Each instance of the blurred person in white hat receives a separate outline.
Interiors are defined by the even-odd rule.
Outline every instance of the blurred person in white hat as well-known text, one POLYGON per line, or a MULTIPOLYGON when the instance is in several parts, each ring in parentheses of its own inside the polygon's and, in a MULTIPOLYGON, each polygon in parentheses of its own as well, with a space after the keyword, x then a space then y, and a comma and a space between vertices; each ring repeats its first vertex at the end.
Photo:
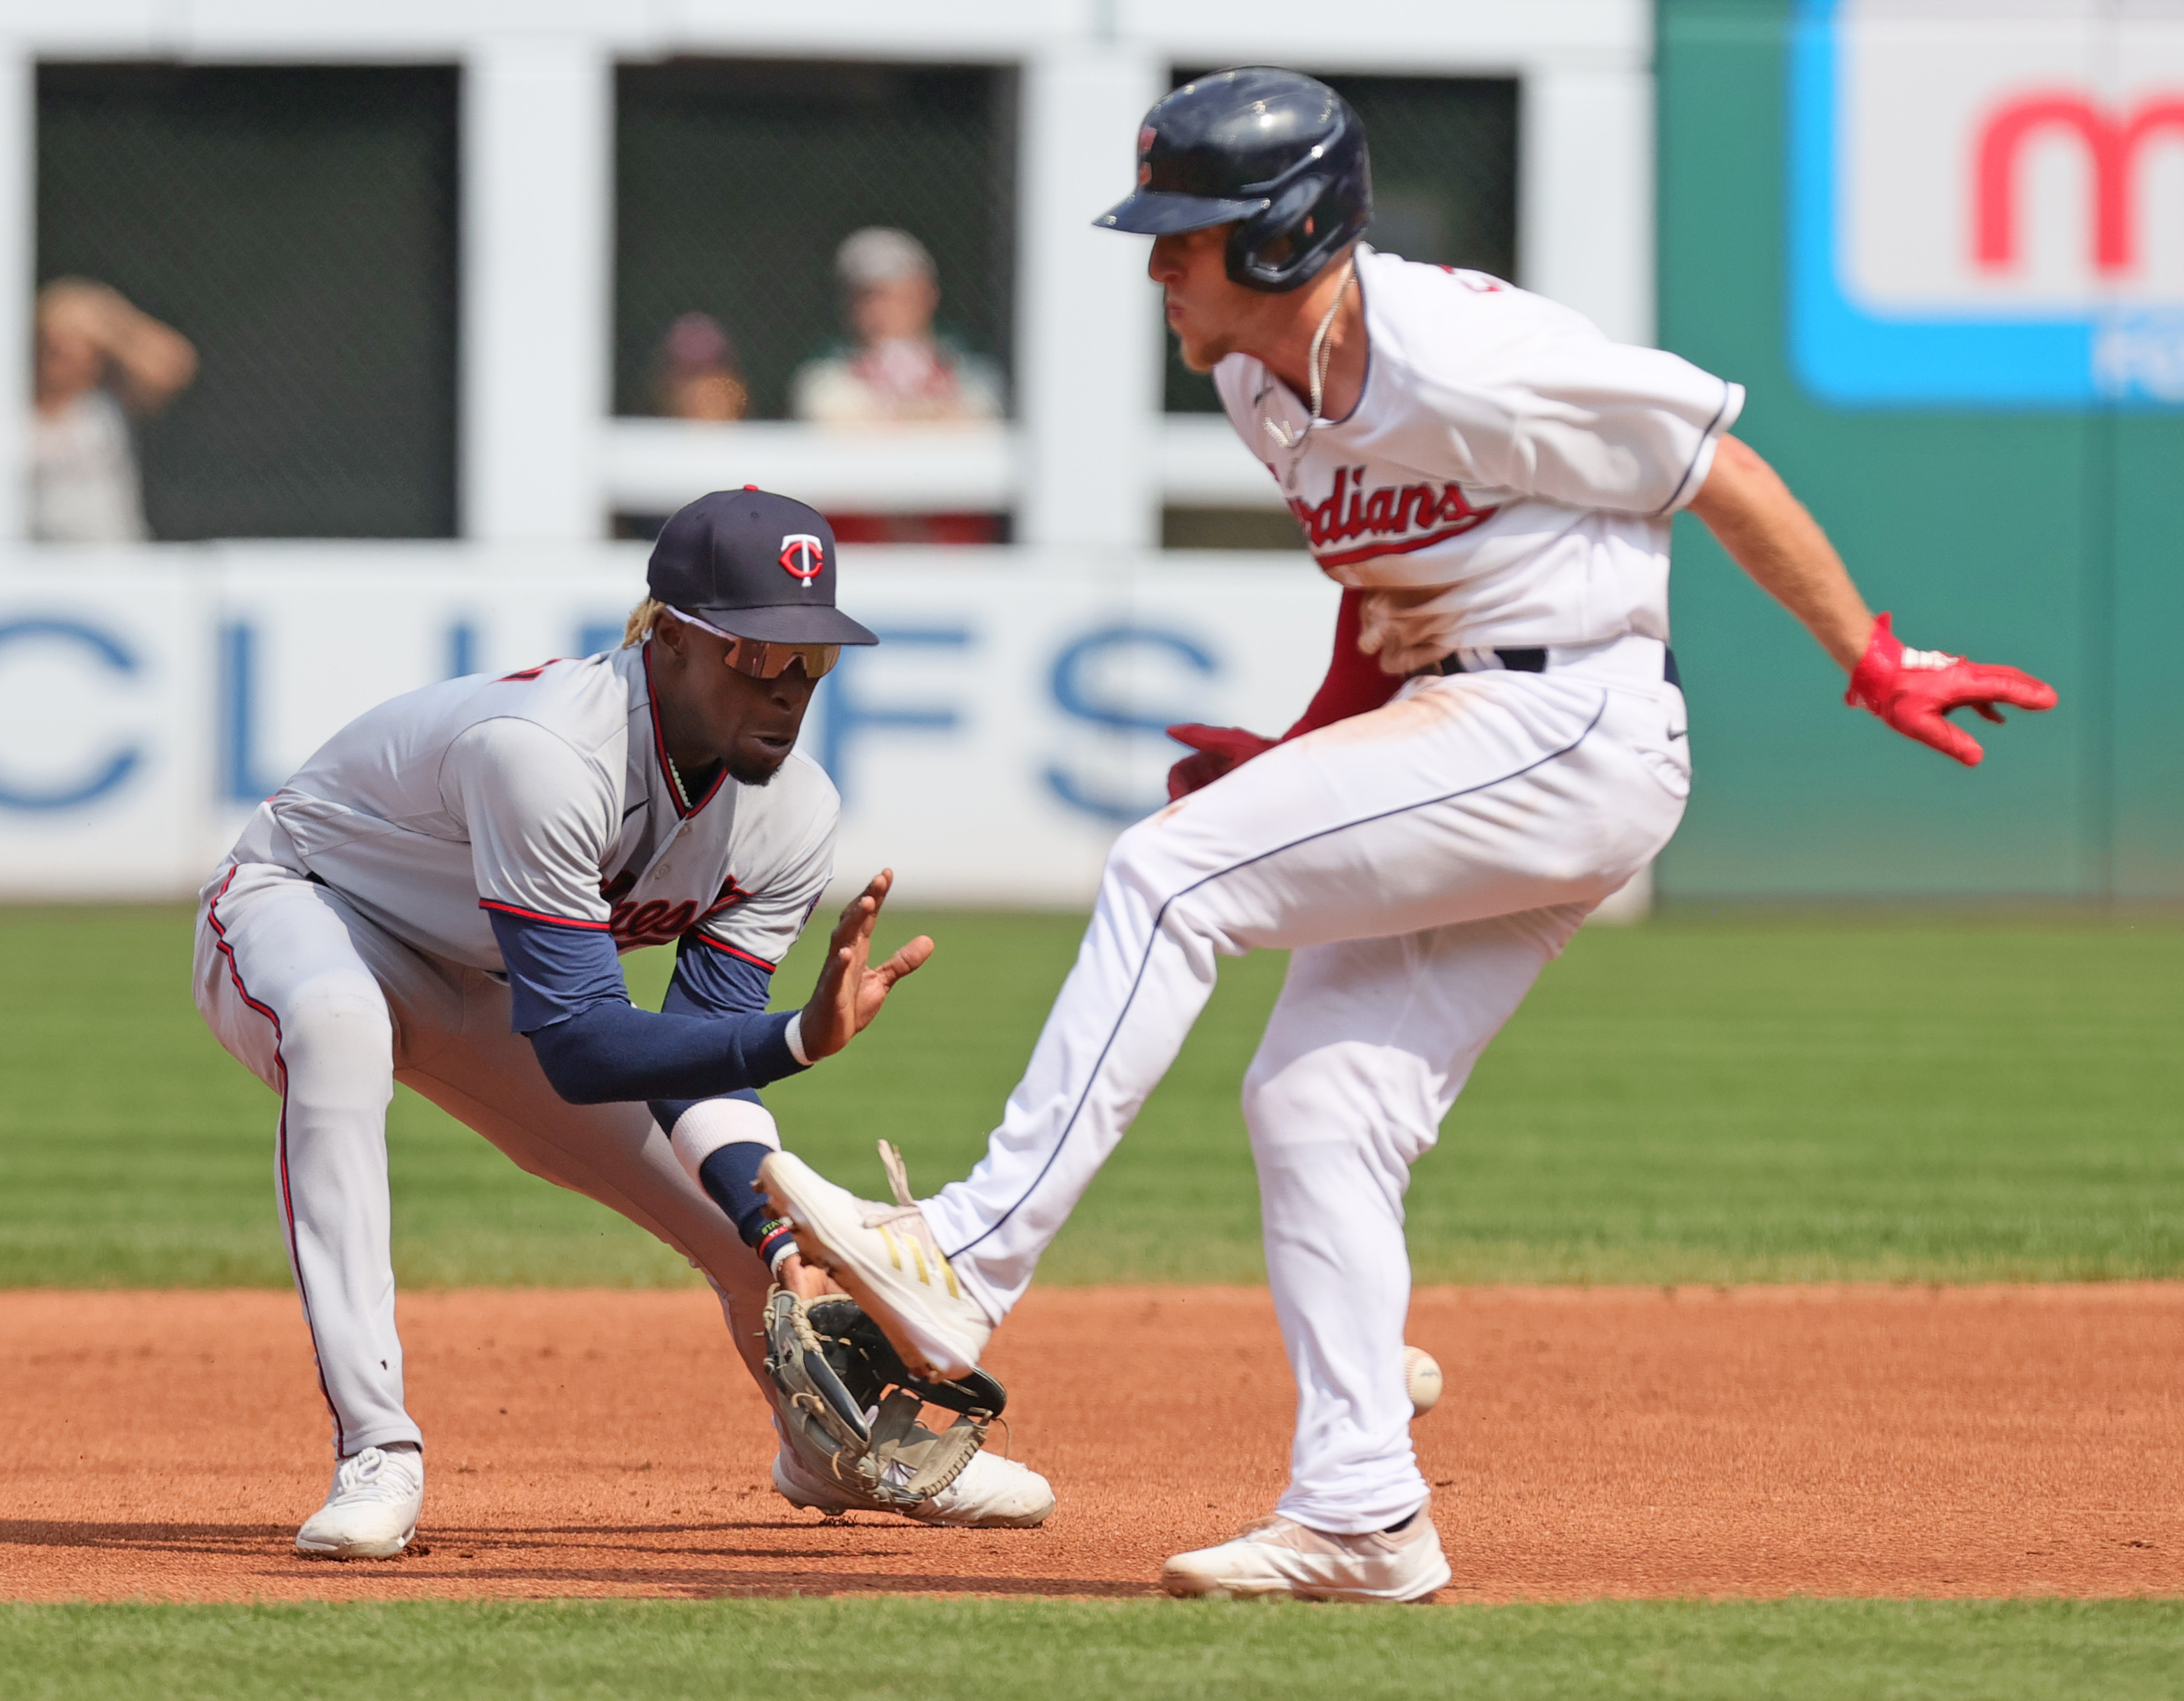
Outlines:
POLYGON ((137 308, 113 287, 81 277, 61 277, 46 284, 36 295, 35 384, 31 431, 31 536, 39 542, 128 543, 149 538, 129 417, 155 414, 195 378, 198 354, 187 337, 137 308))
POLYGON ((798 419, 824 424, 859 426, 992 420, 1003 413, 1000 377, 994 365, 936 332, 933 321, 941 299, 934 260, 918 239, 899 229, 874 226, 858 230, 842 243, 834 260, 852 339, 799 366, 791 383, 791 413, 798 419))

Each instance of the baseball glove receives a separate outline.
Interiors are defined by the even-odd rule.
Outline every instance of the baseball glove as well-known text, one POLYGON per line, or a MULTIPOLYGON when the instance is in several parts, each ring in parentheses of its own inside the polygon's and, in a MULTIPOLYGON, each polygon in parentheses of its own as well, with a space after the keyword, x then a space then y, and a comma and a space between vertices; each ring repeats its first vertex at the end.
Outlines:
POLYGON ((770 1292, 766 1310, 767 1369, 778 1391, 783 1435, 804 1466, 880 1510, 900 1512, 916 1507, 953 1482, 983 1445, 989 1424, 1006 1406, 1006 1391, 983 1371, 954 1382, 933 1383, 913 1376, 879 1328, 848 1297, 827 1297, 807 1302, 777 1286, 770 1292), (956 1420, 937 1435, 918 1420, 927 1403, 956 1412, 956 1420))

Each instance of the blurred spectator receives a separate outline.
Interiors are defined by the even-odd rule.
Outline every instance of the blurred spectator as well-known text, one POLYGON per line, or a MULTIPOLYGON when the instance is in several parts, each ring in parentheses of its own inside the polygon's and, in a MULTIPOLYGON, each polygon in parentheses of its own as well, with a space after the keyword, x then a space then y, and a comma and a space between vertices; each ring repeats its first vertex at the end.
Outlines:
POLYGON ((749 389, 737 360, 733 343, 717 321, 703 312, 688 312, 677 319, 662 338, 656 361, 655 399, 657 414, 666 417, 699 421, 729 421, 744 418, 749 405, 749 389))
MULTIPOLYGON (((924 246, 904 231, 867 226, 843 241, 835 259, 853 339, 800 366, 791 382, 791 412, 798 419, 838 427, 994 421, 1002 416, 1002 386, 997 367, 936 332, 933 325, 940 299, 935 265, 924 246)), ((978 513, 891 515, 828 513, 840 543, 993 544, 1003 539, 1001 516, 978 513)))
POLYGON ((868 226, 845 238, 836 254, 836 270, 844 293, 845 314, 854 340, 800 366, 791 382, 791 413, 799 419, 833 426, 994 420, 1002 413, 1001 383, 995 366, 935 332, 933 321, 941 298, 934 265, 924 246, 904 231, 868 226))
POLYGON ((110 543, 148 538, 139 475, 127 415, 148 416, 193 381, 198 363, 195 349, 181 334, 137 309, 112 287, 82 278, 63 277, 47 283, 36 298, 35 393, 31 435, 31 536, 39 541, 110 543))

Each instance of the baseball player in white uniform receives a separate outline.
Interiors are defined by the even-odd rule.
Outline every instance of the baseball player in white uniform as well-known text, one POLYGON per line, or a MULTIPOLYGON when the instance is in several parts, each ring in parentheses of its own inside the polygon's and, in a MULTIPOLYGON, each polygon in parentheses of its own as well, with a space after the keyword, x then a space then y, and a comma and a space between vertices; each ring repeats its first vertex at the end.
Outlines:
MULTIPOLYGON (((194 977, 198 1007, 225 1046, 281 1096, 276 1174, 286 1239, 333 1424, 337 1469, 326 1503, 298 1532, 298 1552, 330 1558, 392 1557, 412 1538, 423 1497, 422 1432, 406 1410, 392 1267, 385 1111, 398 1079, 492 1141, 526 1170, 599 1200, 688 1257, 715 1286, 738 1352, 770 1400, 761 1325, 769 1278, 807 1294, 822 1285, 754 1186, 759 1162, 781 1142, 756 1090, 843 1048, 933 948, 922 937, 872 967, 870 934, 890 879, 883 872, 844 913, 813 997, 800 1011, 767 1012, 769 979, 830 879, 838 802, 825 773, 792 750, 814 685, 847 644, 877 641, 835 605, 835 539, 823 518, 803 505, 753 488, 700 498, 664 528, 622 649, 503 676, 460 678, 390 700, 340 731, 258 811, 202 895, 194 977), (662 1012, 630 1005, 616 953, 673 941, 679 956, 662 1012)), ((1053 1505, 1043 1478, 983 1453, 912 1514, 931 1522, 1036 1525, 1053 1505)), ((784 1447, 773 1466, 775 1487, 794 1503, 828 1512, 895 1509, 815 1476, 784 1447)))
POLYGON ((1178 1050, 1227 953, 1287 948, 1288 978, 1242 1091, 1261 1189, 1268 1281, 1300 1394, 1290 1483, 1273 1517, 1228 1542, 1171 1559, 1162 1578, 1171 1592, 1400 1601, 1427 1598, 1451 1577, 1411 1444, 1402 1347, 1410 1280, 1401 1203, 1407 1180, 1485 1046, 1591 910, 1647 864, 1677 827, 1691 779, 1684 702, 1667 644, 1669 518, 1688 505, 1851 673, 1852 695, 1901 730, 1971 762, 1980 751, 1947 709, 2052 705, 2053 692, 2023 673, 1906 650, 1867 609, 1821 532, 1759 457, 1730 437, 1742 391, 1668 353, 1615 344, 1576 313, 1486 276, 1379 254, 1358 240, 1370 217, 1369 174, 1359 120, 1332 90, 1295 73, 1254 68, 1200 79, 1156 105, 1139 131, 1138 190, 1097 222, 1155 237, 1150 268, 1188 362, 1212 374, 1233 427, 1282 487, 1321 566, 1344 587, 1331 669, 1306 715, 1279 740, 1229 728, 1172 728, 1197 750, 1171 773, 1172 804, 1117 839, 1082 950, 978 1169, 916 1206, 861 1202, 785 1153, 767 1157, 761 1179, 810 1258, 833 1270, 916 1364, 959 1375, 1027 1288, 1040 1256, 1178 1050), (905 1243, 926 1252, 912 1269, 888 1253, 905 1243))

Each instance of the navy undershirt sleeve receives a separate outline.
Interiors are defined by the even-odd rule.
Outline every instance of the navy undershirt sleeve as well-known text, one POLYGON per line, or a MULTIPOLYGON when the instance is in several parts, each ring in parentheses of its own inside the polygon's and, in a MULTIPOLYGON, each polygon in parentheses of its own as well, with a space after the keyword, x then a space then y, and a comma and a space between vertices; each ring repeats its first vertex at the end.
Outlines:
MULTIPOLYGON (((770 995, 772 971, 756 960, 721 949, 687 933, 679 942, 676 970, 662 1005, 665 1012, 694 1015, 745 1015, 764 1010, 770 995)), ((733 1221, 745 1244, 761 1251, 780 1228, 766 1198, 756 1186, 759 1167, 773 1148, 755 1141, 735 1141, 716 1149, 700 1163, 698 1179, 705 1191, 733 1221)), ((649 1108, 660 1128, 671 1132, 682 1115, 698 1100, 652 1100, 649 1108)), ((756 1090, 744 1090, 726 1096, 761 1103, 756 1090)))
POLYGON ((508 972, 511 991, 511 1027, 528 1035, 601 1004, 628 1004, 627 987, 612 936, 604 927, 545 921, 488 906, 488 915, 508 972))
MULTIPOLYGON (((663 1012, 682 1015, 747 1017, 765 1011, 771 992, 771 970, 754 961, 699 943, 686 934, 678 945, 676 969, 662 1005, 663 1012)), ((696 1098, 654 1099, 649 1106, 660 1128, 671 1133, 677 1122, 696 1098)), ((762 1103, 755 1090, 742 1090, 722 1096, 736 1096, 762 1103)))
POLYGON ((741 1014, 764 1009, 771 995, 772 968, 748 956, 702 942, 692 934, 685 934, 679 942, 675 971, 662 1009, 695 1014, 741 1014))
POLYGON ((643 1011, 629 1004, 611 937, 604 930, 543 921, 488 911, 511 982, 513 1025, 529 1037, 548 1079, 563 1100, 573 1103, 702 1099, 756 1087, 801 1071, 785 1038, 795 1012, 702 1015, 643 1011))

